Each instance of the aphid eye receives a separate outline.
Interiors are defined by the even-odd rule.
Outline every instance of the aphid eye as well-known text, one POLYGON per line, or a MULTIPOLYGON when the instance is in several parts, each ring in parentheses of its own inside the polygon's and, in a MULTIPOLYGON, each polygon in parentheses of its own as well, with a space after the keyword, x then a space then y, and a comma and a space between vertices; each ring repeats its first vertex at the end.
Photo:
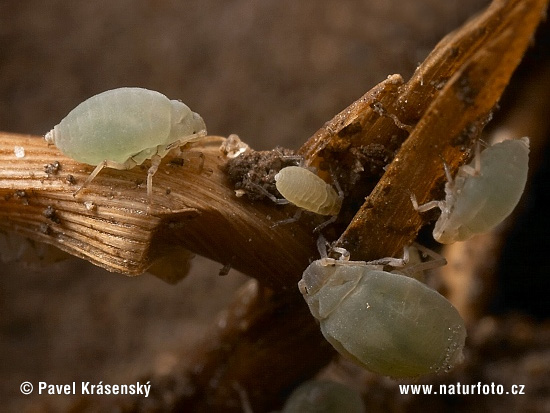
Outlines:
POLYGON ((151 159, 151 166, 148 171, 147 184, 147 193, 150 200, 152 195, 152 179, 162 159, 171 149, 199 139, 206 135, 206 128, 201 116, 193 112, 182 102, 169 99, 161 93, 141 88, 120 88, 101 93, 90 98, 76 107, 57 125, 45 135, 46 142, 54 144, 66 155, 80 162, 96 166, 96 168, 75 194, 83 188, 105 167, 117 169, 130 169, 142 163, 147 159, 151 159))
POLYGON ((303 274, 301 290, 313 316, 319 320, 323 335, 339 353, 373 372, 393 377, 412 377, 447 370, 462 360, 462 355, 466 334, 464 323, 457 311, 443 296, 415 279, 402 275, 382 271, 375 267, 351 261, 344 265, 326 266, 320 259, 310 264, 303 274))

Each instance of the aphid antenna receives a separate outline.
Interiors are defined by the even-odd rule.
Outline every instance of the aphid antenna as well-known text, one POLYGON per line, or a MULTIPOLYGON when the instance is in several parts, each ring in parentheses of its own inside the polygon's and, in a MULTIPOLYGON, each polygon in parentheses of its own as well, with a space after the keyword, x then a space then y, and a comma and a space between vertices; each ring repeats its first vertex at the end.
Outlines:
POLYGON ((284 198, 278 198, 268 191, 263 187, 257 183, 251 182, 250 185, 255 188, 265 196, 275 203, 279 205, 285 205, 290 203, 289 201, 284 198))
POLYGON ((443 165, 444 170, 447 181, 451 187, 453 184, 453 179, 452 175, 450 171, 449 165, 447 163, 444 159, 442 159, 443 165))
POLYGON ((345 195, 343 190, 340 184, 337 176, 333 166, 332 164, 329 164, 329 170, 331 177, 333 183, 338 193, 340 199, 343 200, 345 195))
POLYGON ((313 233, 318 233, 327 226, 331 224, 336 221, 337 217, 337 215, 335 215, 325 221, 314 228, 313 233))
POLYGON ((278 155, 280 159, 285 161, 294 162, 297 166, 304 167, 304 160, 303 156, 299 155, 284 155, 280 148, 277 146, 274 150, 278 155))
POLYGON ((206 130, 201 130, 201 131, 188 135, 187 135, 182 139, 177 140, 167 145, 166 146, 166 151, 169 151, 175 148, 180 148, 185 145, 191 142, 194 142, 208 135, 206 130))

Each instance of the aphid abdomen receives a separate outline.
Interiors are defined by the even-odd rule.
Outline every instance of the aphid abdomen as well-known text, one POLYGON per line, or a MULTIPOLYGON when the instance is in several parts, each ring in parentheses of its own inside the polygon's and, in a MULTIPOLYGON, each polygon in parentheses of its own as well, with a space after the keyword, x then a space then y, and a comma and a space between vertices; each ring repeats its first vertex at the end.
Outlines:
MULTIPOLYGON (((330 267, 329 278, 317 291, 309 291, 304 296, 313 315, 320 320, 321 330, 326 339, 342 354, 373 372, 394 377, 412 377, 448 369, 461 360, 466 334, 464 323, 455 308, 441 295, 415 279, 374 269, 363 265, 338 265, 330 267), (341 284, 341 289, 335 288, 341 284)), ((325 271, 314 262, 305 270, 325 271)))
POLYGON ((107 159, 114 162, 123 163, 131 157, 147 148, 152 148, 162 144, 166 144, 170 135, 171 121, 171 101, 161 93, 139 88, 121 88, 104 92, 94 96, 83 102, 71 111, 53 130, 53 142, 63 153, 78 161, 92 165, 96 165, 107 159))
POLYGON ((441 217, 436 224, 434 231, 434 238, 443 243, 450 243, 467 239, 476 234, 486 232, 493 228, 501 222, 513 211, 520 199, 527 181, 528 165, 529 143, 527 138, 516 140, 507 140, 489 147, 480 154, 480 175, 471 176, 460 171, 455 183, 462 182, 456 188, 459 192, 449 215, 445 218, 441 217))
POLYGON ((289 166, 281 170, 276 176, 276 187, 283 197, 292 203, 299 207, 321 215, 337 215, 341 205, 341 201, 335 190, 328 184, 312 172, 304 168, 296 166, 289 166))

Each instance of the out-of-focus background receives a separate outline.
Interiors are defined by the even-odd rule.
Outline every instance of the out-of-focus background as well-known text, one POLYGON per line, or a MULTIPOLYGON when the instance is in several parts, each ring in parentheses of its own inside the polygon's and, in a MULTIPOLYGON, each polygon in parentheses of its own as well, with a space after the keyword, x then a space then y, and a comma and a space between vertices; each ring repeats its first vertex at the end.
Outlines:
MULTIPOLYGON (((138 86, 160 91, 172 99, 180 99, 204 117, 210 134, 226 136, 234 132, 256 149, 269 149, 278 145, 297 148, 325 122, 388 75, 399 72, 406 80, 439 40, 489 3, 485 0, 336 0, 301 2, 290 0, 173 1, 169 0, 120 0, 81 2, 62 1, 6 1, 0 2, 0 130, 42 135, 62 119, 76 104, 97 93, 121 86, 138 86)), ((133 278, 107 272, 75 258, 38 269, 17 262, 0 266, 0 399, 6 411, 66 407, 75 400, 69 397, 22 396, 18 386, 23 381, 61 384, 84 380, 129 384, 143 373, 168 371, 202 335, 218 311, 231 299, 231 294, 247 277, 232 271, 225 278, 217 275, 222 265, 196 257, 189 277, 173 287, 147 274, 133 278)), ((537 318, 548 308, 541 302, 537 318)), ((517 306, 529 315, 529 306, 517 306)))

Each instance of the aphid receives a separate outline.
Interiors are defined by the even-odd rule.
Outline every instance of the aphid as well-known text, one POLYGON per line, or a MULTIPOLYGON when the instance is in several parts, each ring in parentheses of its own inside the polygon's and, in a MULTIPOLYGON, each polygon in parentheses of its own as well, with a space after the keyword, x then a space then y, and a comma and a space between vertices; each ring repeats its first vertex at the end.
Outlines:
POLYGON ((147 180, 147 195, 151 200, 152 192, 152 177, 157 170, 162 158, 172 149, 197 140, 206 135, 206 127, 201 116, 193 112, 182 102, 169 99, 161 93, 141 88, 118 88, 101 93, 90 98, 80 104, 49 132, 45 136, 46 142, 54 144, 66 155, 80 162, 97 166, 80 188, 76 191, 75 195, 90 182, 105 167, 123 170, 142 164, 146 159, 151 159, 151 166, 148 171, 147 180))
POLYGON ((323 380, 313 380, 304 383, 294 390, 285 403, 281 413, 325 413, 334 412, 357 413, 364 413, 366 409, 360 394, 353 389, 343 384, 331 381, 323 380))
POLYGON ((434 201, 418 206, 415 197, 411 196, 414 207, 421 213, 438 206, 441 210, 441 214, 435 225, 433 236, 438 242, 446 244, 465 240, 476 234, 487 232, 500 223, 511 213, 519 201, 525 187, 528 169, 529 139, 525 137, 518 140, 506 140, 489 147, 476 156, 470 164, 460 167, 453 181, 445 164, 445 169, 448 181, 445 186, 445 192, 446 196, 444 201, 434 201))
POLYGON ((332 186, 327 183, 313 172, 303 167, 295 166, 289 166, 280 170, 275 176, 276 188, 286 200, 299 207, 312 212, 322 215, 330 215, 334 216, 339 213, 342 203, 342 196, 337 193, 332 186))
MULTIPOLYGON (((298 285, 314 317, 319 319, 322 333, 338 352, 372 372, 393 377, 413 377, 449 369, 462 360, 462 355, 466 334, 464 322, 452 304, 437 292, 411 277, 383 271, 381 266, 359 261, 345 261, 323 258, 311 263, 306 269, 298 285)), ((376 263, 384 263, 384 258, 376 263)))

